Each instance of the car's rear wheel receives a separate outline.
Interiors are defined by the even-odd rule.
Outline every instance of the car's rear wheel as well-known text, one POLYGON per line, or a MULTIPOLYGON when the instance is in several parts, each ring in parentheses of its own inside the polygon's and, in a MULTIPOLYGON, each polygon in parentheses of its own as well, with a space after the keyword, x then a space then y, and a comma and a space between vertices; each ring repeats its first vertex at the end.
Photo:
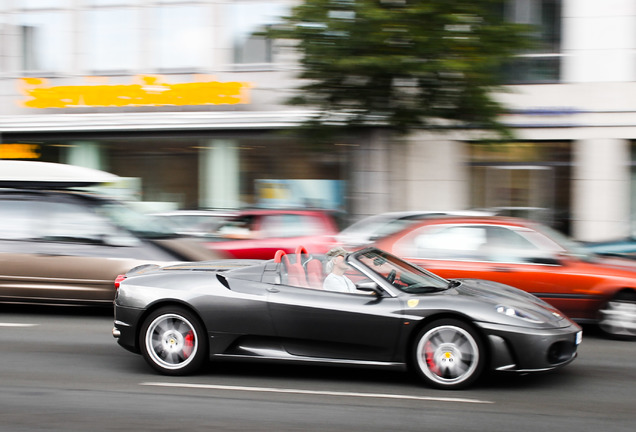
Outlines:
POLYGON ((615 338, 628 339, 636 339, 636 292, 623 292, 618 294, 606 304, 604 308, 600 310, 601 317, 599 323, 599 327, 608 335, 615 338))
POLYGON ((480 337, 472 327, 461 321, 453 319, 444 319, 430 323, 421 330, 415 340, 413 353, 414 357, 413 363, 418 374, 430 385, 437 388, 450 389, 457 389, 466 387, 473 383, 482 373, 485 363, 485 352, 480 337))
POLYGON ((186 309, 175 306, 161 308, 150 314, 144 321, 140 334, 140 345, 142 354, 146 361, 155 369, 161 373, 168 375, 184 375, 192 373, 198 370, 206 359, 208 354, 208 346, 204 328, 197 316, 186 309))

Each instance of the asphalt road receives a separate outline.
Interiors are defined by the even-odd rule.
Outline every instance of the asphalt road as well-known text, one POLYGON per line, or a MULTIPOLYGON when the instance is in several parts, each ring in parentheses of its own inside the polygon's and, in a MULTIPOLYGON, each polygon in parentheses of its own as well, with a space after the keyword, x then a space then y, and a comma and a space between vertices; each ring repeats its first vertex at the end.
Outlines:
POLYGON ((111 335, 112 319, 108 312, 91 310, 67 310, 2 306, 0 312, 0 431, 304 431, 401 431, 604 431, 636 431, 636 342, 606 340, 592 328, 586 328, 578 360, 559 371, 541 375, 491 377, 471 389, 460 391, 439 391, 422 386, 407 373, 380 370, 242 363, 213 363, 201 375, 179 378, 157 375, 147 367, 142 358, 120 348, 111 335))

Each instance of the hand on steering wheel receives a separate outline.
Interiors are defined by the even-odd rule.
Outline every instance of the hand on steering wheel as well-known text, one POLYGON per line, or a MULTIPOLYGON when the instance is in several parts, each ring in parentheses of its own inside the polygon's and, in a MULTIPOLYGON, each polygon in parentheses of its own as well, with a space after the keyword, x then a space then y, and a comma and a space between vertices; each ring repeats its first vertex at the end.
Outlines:
POLYGON ((396 277, 396 270, 394 269, 390 271, 390 272, 387 276, 387 278, 386 278, 389 283, 393 284, 394 281, 396 277))

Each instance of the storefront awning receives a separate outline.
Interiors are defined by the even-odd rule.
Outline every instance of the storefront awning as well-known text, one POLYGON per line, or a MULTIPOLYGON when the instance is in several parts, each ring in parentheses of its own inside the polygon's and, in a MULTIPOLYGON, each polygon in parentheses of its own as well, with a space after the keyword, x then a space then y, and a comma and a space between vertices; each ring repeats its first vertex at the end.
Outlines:
POLYGON ((184 112, 102 113, 80 114, 50 114, 28 115, 0 116, 0 133, 37 132, 103 131, 204 130, 267 129, 277 129, 297 126, 317 113, 313 111, 307 111, 291 110, 287 111, 255 112, 238 111, 234 112, 184 112))

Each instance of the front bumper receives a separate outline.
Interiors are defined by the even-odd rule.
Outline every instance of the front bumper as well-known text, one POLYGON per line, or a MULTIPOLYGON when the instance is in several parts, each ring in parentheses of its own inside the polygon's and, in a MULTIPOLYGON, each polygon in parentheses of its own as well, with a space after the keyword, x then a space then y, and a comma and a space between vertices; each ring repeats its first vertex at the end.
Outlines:
POLYGON ((491 355, 491 368, 495 370, 521 372, 519 373, 547 371, 564 366, 573 361, 577 355, 577 350, 582 338, 582 330, 575 322, 563 328, 545 329, 519 328, 488 323, 479 323, 487 338, 491 355))

